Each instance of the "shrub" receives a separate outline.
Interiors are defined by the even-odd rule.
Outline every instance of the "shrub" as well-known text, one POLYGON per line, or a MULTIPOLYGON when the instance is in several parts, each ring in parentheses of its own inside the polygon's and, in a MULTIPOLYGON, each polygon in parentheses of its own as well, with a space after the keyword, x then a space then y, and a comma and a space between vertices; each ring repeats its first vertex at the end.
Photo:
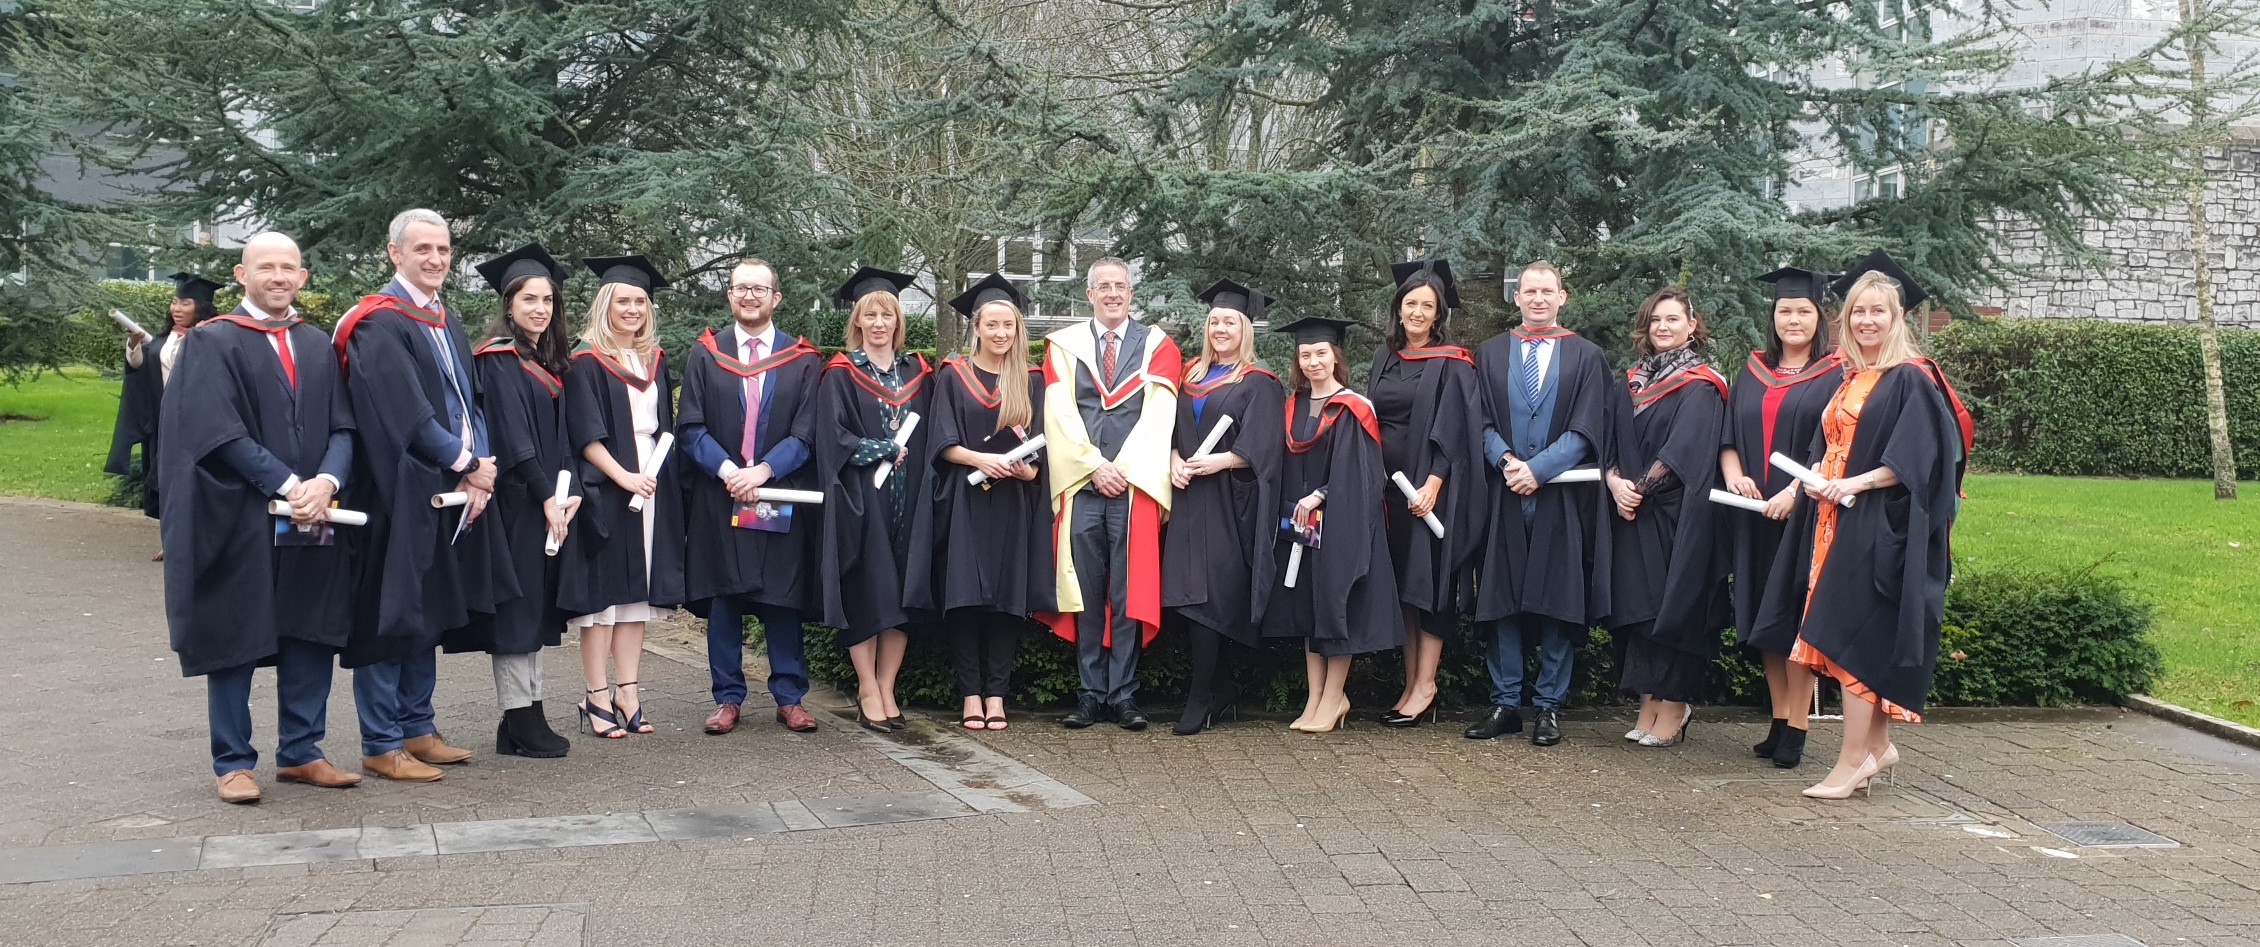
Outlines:
MULTIPOLYGON (((1932 348, 1973 412, 1977 425, 1973 462, 1983 468, 2055 475, 2206 477, 2211 475, 2202 369, 2196 329, 2072 320, 1987 320, 1958 322, 1933 336, 1932 348)), ((2231 434, 2244 478, 2260 474, 2260 333, 2226 329, 2220 331, 2231 434)))
POLYGON ((2152 624, 2152 605, 2134 599, 2121 581, 2089 569, 2052 571, 2014 568, 1958 576, 1948 592, 1938 674, 1932 690, 1933 699, 1946 704, 2004 704, 2050 706, 2083 703, 2112 703, 2129 694, 2145 691, 2162 671, 2160 652, 2146 636, 2152 624))
MULTIPOLYGON (((170 281, 104 280, 98 283, 95 305, 69 314, 59 360, 61 364, 84 364, 113 375, 122 370, 124 332, 107 314, 110 309, 121 310, 150 333, 165 332, 174 286, 170 281)), ((310 290, 299 294, 298 307, 302 317, 324 328, 334 325, 353 302, 310 290)), ((224 313, 233 309, 241 300, 240 292, 226 289, 215 298, 216 311, 224 313)))

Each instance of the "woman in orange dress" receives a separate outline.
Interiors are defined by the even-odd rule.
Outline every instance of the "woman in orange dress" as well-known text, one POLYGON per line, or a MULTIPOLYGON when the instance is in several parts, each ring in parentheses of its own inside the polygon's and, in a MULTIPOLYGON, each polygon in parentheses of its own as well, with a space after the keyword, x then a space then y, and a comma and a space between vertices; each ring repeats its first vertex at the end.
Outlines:
POLYGON ((1836 679, 1844 689, 1845 736, 1835 767, 1804 795, 1816 798, 1846 799, 1899 761, 1887 729, 1893 720, 1917 724, 1936 668, 1945 587, 1950 575, 1949 539, 1964 451, 1942 377, 1924 356, 1904 313, 1924 294, 1889 258, 1877 253, 1845 276, 1839 333, 1845 378, 1824 412, 1819 435, 1808 448, 1783 451, 1821 473, 1827 483, 1802 491, 1760 607, 1758 626, 1795 631, 1789 660, 1836 679))

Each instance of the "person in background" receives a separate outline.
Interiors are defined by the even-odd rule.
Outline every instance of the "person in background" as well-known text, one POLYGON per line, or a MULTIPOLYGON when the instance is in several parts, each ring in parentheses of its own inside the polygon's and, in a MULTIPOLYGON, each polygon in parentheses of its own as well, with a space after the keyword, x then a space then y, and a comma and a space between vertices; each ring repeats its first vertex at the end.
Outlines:
MULTIPOLYGON (((158 463, 156 434, 165 390, 176 364, 181 344, 190 329, 215 315, 214 295, 222 285, 183 271, 170 276, 176 288, 168 309, 167 331, 162 338, 150 338, 145 332, 132 334, 127 341, 120 405, 104 470, 113 476, 128 476, 133 472, 132 451, 137 444, 141 449, 142 508, 146 516, 157 518, 159 509, 157 482, 158 463)), ((162 562, 162 550, 152 560, 162 562)))

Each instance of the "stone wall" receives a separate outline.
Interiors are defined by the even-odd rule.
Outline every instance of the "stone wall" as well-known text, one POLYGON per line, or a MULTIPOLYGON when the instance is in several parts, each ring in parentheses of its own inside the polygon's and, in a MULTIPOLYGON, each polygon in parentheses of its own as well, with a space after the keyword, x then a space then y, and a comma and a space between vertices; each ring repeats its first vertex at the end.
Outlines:
MULTIPOLYGON (((2155 210, 2135 209, 2114 220, 2091 220, 2085 228, 2085 241, 2111 262, 2104 272, 2076 272, 2044 258, 2045 241, 2032 225, 2016 220, 1996 227, 1996 240, 2010 260, 2039 267, 2042 278, 2015 280, 2007 291, 1979 293, 1977 304, 2002 309, 2008 316, 2038 318, 2101 318, 2115 321, 2194 324, 2196 314, 2193 265, 2186 204, 2178 201, 2155 210)), ((2260 251, 2260 142, 2242 140, 2208 154, 2207 167, 2212 177, 2207 204, 2216 317, 2220 324, 2260 328, 2260 251)))

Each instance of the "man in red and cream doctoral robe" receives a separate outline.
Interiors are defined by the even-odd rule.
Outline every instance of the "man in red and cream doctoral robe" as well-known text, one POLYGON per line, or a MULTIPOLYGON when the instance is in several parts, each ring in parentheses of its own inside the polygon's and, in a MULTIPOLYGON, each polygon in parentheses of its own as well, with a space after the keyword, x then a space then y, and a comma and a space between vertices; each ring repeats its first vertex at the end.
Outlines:
POLYGON ((1182 355, 1165 332, 1130 319, 1132 291, 1127 264, 1108 257, 1088 268, 1086 292, 1096 317, 1058 330, 1046 337, 1044 416, 1049 493, 1054 507, 1055 576, 1058 612, 1045 617, 1056 633, 1076 643, 1081 687, 1077 708, 1062 721, 1073 729, 1111 718, 1127 729, 1142 730, 1149 721, 1134 701, 1139 650, 1157 633, 1161 615, 1159 550, 1171 500, 1170 444, 1182 355))

